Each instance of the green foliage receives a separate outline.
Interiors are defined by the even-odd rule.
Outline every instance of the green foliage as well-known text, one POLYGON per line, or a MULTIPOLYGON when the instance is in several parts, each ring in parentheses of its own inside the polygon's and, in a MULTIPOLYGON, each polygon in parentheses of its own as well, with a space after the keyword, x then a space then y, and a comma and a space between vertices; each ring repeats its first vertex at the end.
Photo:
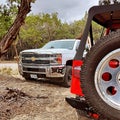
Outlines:
POLYGON ((15 16, 17 13, 17 4, 16 4, 11 1, 12 2, 8 1, 7 0, 7 4, 3 5, 0 5, 0 32, 1 30, 0 38, 0 40, 3 36, 8 30, 12 24, 14 20, 15 16))
POLYGON ((56 13, 52 13, 54 14, 44 14, 34 15, 32 14, 27 17, 25 23, 21 29, 20 34, 20 38, 22 41, 22 49, 35 48, 42 47, 46 42, 57 39, 75 38, 82 32, 85 25, 85 19, 77 21, 73 21, 75 22, 68 24, 70 23, 62 23, 60 19, 58 19, 58 14, 56 13))
MULTIPOLYGON (((88 16, 87 12, 86 12, 84 17, 81 20, 75 21, 71 23, 62 23, 60 19, 58 17, 58 13, 46 14, 41 13, 38 15, 34 15, 32 14, 28 16, 27 17, 24 24, 21 28, 20 30, 19 35, 15 43, 16 45, 17 43, 18 54, 21 50, 35 48, 39 48, 49 41, 57 39, 75 38, 82 34, 86 23, 87 16, 88 16)), ((3 5, 0 5, 0 32, 1 30, 0 39, 2 38, 2 37, 7 31, 12 24, 18 11, 18 7, 20 4, 20 0, 7 0, 7 4, 3 5)), ((94 38, 97 39, 100 37, 101 30, 100 26, 99 26, 93 22, 93 24, 94 38)), ((9 51, 9 53, 7 53, 7 56, 15 56, 15 53, 12 46, 9 51)), ((35 0, 30 0, 33 2, 35 2, 35 0)))
POLYGON ((57 35, 57 30, 59 29, 61 25, 61 21, 58 19, 57 14, 58 13, 53 13, 55 14, 43 14, 35 15, 31 15, 27 17, 25 23, 21 29, 20 33, 20 37, 22 40, 23 45, 25 43, 28 48, 35 48, 43 46, 45 43, 51 40, 55 39, 56 33, 57 35))
POLYGON ((33 46, 36 47, 34 46, 38 47, 37 44, 38 46, 40 39, 41 41, 41 34, 39 30, 39 26, 40 26, 38 21, 40 20, 38 16, 28 16, 26 20, 25 25, 23 25, 23 27, 21 29, 20 33, 20 37, 24 43, 23 44, 25 43, 25 46, 27 43, 27 47, 30 48, 33 46))
POLYGON ((103 27, 102 27, 96 23, 94 22, 92 22, 93 30, 93 36, 94 40, 98 40, 101 36, 102 31, 103 27))

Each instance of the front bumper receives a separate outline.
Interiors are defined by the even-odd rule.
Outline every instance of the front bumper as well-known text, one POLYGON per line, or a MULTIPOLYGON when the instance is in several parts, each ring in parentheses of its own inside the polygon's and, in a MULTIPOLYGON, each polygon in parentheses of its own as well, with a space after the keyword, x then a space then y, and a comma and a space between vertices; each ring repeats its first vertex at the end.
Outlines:
POLYGON ((34 74, 40 76, 44 76, 46 78, 60 78, 64 77, 65 71, 65 66, 64 65, 54 66, 41 66, 37 65, 39 66, 26 65, 18 64, 19 73, 22 75, 25 73, 26 74, 32 74, 30 75, 34 74))

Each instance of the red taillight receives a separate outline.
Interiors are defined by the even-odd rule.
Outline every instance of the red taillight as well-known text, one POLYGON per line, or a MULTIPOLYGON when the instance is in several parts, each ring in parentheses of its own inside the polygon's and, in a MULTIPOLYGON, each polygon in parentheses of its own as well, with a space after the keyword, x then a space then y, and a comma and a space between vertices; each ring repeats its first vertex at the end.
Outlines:
POLYGON ((80 78, 80 71, 81 65, 84 63, 80 60, 75 60, 73 61, 72 70, 72 75, 71 88, 71 93, 82 96, 84 96, 84 94, 82 92, 80 78))
POLYGON ((74 68, 73 66, 72 73, 73 77, 75 77, 79 79, 80 79, 80 69, 81 71, 80 66, 75 66, 74 68))

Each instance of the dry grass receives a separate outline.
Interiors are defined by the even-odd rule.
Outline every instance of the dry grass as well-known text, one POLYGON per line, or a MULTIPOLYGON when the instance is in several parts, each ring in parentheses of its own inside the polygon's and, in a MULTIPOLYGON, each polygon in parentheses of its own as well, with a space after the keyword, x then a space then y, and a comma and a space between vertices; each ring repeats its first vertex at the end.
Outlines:
POLYGON ((9 67, 2 67, 4 68, 0 68, 0 74, 4 74, 3 75, 5 74, 6 75, 18 75, 19 73, 17 69, 15 70, 9 67))

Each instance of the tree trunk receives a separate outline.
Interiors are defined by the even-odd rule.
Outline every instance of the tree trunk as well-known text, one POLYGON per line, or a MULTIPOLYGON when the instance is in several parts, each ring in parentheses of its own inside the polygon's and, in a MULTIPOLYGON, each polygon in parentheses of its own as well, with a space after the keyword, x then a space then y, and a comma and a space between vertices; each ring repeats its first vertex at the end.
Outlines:
POLYGON ((19 32, 20 28, 22 25, 23 23, 24 25, 24 21, 28 13, 30 12, 31 4, 32 1, 30 0, 21 0, 21 3, 19 7, 18 8, 18 13, 14 22, 11 27, 10 27, 8 31, 4 36, 0 43, 0 57, 5 53, 6 53, 8 49, 11 45, 14 40, 16 40, 16 38, 19 32))

